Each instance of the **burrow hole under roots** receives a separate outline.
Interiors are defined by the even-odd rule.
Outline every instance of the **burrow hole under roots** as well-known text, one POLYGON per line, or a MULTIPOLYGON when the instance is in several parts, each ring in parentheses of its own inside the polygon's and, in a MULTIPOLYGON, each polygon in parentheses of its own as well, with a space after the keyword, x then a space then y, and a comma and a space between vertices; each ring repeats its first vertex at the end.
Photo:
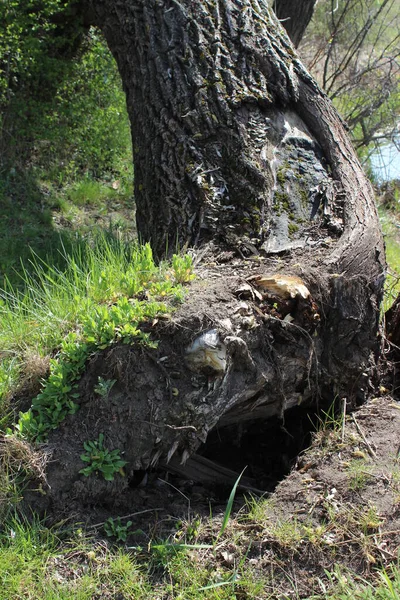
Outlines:
MULTIPOLYGON (((320 406, 318 410, 300 407, 295 407, 286 411, 284 419, 273 417, 266 420, 249 421, 223 427, 217 427, 209 433, 207 440, 197 451, 198 455, 232 471, 231 481, 222 481, 217 474, 214 481, 196 481, 192 471, 187 476, 168 471, 168 468, 158 469, 155 474, 163 481, 167 480, 175 489, 181 489, 190 497, 191 491, 195 490, 197 496, 203 492, 207 501, 216 503, 226 500, 240 473, 244 470, 243 481, 257 492, 269 494, 273 492, 278 484, 288 475, 296 463, 300 454, 311 445, 313 433, 317 431, 327 414, 334 410, 334 406, 326 407, 320 406)), ((143 472, 137 472, 131 483, 131 488, 143 484, 143 472)), ((246 484, 238 489, 246 493, 246 484)))

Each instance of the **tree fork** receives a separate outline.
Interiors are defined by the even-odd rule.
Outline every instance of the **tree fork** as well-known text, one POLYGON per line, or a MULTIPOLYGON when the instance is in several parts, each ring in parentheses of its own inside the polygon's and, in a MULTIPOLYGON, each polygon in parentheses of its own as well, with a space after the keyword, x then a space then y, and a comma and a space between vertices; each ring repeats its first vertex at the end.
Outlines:
POLYGON ((274 0, 273 5, 274 12, 287 32, 293 44, 297 48, 301 40, 308 25, 312 18, 317 0, 274 0))

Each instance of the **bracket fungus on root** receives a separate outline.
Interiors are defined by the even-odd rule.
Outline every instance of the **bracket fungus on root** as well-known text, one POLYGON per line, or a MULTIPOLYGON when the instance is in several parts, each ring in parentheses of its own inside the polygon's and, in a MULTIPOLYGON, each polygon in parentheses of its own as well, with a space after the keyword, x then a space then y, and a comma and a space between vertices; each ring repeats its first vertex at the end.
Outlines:
POLYGON ((254 275, 247 279, 235 292, 240 298, 250 298, 253 302, 256 309, 258 311, 266 317, 272 317, 280 319, 286 322, 290 322, 294 321, 308 330, 314 330, 316 324, 320 319, 317 305, 313 299, 309 290, 304 281, 298 276, 279 274, 261 274, 254 275))
POLYGON ((299 297, 306 299, 310 297, 310 293, 303 280, 295 276, 290 276, 279 274, 274 275, 255 275, 248 279, 254 285, 265 294, 270 296, 279 298, 283 300, 292 299, 299 297))

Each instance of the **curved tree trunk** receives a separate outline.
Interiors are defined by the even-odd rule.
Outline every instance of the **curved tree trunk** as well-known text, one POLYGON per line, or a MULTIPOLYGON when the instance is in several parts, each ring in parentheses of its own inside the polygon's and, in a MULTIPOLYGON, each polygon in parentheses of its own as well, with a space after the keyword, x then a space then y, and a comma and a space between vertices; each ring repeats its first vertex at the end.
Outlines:
MULTIPOLYGON (((119 66, 132 125, 138 230, 143 240, 149 240, 159 257, 169 248, 198 246, 198 259, 206 257, 187 302, 169 326, 159 328, 160 350, 151 358, 135 350, 128 363, 137 365, 141 376, 131 373, 115 394, 130 401, 129 415, 122 415, 121 403, 114 419, 107 412, 104 427, 116 422, 115 436, 133 470, 144 468, 176 452, 185 460, 215 427, 279 414, 301 402, 345 396, 351 401, 364 394, 374 356, 385 266, 383 245, 371 186, 365 177, 341 121, 330 102, 303 67, 285 33, 264 0, 85 0, 86 18, 101 27, 119 66), (205 365, 196 364, 195 347, 205 359, 205 365), (210 350, 220 355, 216 363, 205 355, 210 350), (172 402, 170 377, 174 377, 175 394, 172 402), (121 435, 121 419, 130 426, 121 435)), ((114 379, 120 379, 125 349, 105 359, 114 379)), ((93 370, 87 373, 87 386, 99 370, 98 358, 93 370)))
MULTIPOLYGON (((304 69, 266 2, 222 0, 150 1, 87 1, 92 20, 100 26, 118 63, 127 97, 128 109, 132 124, 138 230, 143 240, 150 241, 154 250, 161 256, 169 248, 189 246, 208 240, 221 241, 235 247, 242 245, 265 252, 283 245, 281 240, 272 242, 273 236, 283 238, 282 226, 276 226, 276 205, 284 193, 285 167, 298 172, 299 153, 292 152, 291 145, 304 146, 304 156, 299 158, 311 168, 311 173, 297 186, 290 181, 290 195, 299 195, 312 206, 312 185, 319 184, 333 188, 346 200, 344 210, 354 215, 354 222, 358 222, 357 212, 363 213, 372 228, 376 229, 376 216, 371 189, 361 169, 341 123, 326 97, 304 69)), ((299 227, 295 245, 301 246, 308 223, 299 227)), ((341 232, 341 208, 336 207, 336 229, 341 232)), ((351 225, 346 219, 345 236, 350 233, 351 225)), ((311 216, 307 205, 306 220, 311 216)), ((381 264, 375 267, 381 273, 381 264)))

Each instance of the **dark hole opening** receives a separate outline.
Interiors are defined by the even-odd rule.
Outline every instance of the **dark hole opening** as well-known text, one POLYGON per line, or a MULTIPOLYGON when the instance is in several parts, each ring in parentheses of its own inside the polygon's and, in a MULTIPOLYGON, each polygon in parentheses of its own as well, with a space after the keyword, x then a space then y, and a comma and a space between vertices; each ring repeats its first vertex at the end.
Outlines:
POLYGON ((181 458, 178 451, 168 464, 161 464, 152 471, 137 471, 130 481, 133 502, 138 502, 142 497, 147 506, 165 507, 169 517, 157 526, 163 531, 163 527, 167 528, 173 518, 179 519, 190 514, 202 515, 217 514, 226 510, 228 498, 241 472, 245 468, 235 498, 234 510, 243 506, 244 498, 250 494, 259 497, 272 493, 280 482, 289 474, 302 452, 311 445, 314 432, 324 423, 324 428, 334 423, 340 407, 339 402, 336 406, 330 403, 320 404, 318 408, 297 406, 285 412, 284 419, 277 417, 243 422, 238 424, 215 428, 209 435, 205 443, 190 457, 185 465, 181 466, 181 458))
POLYGON ((256 488, 262 491, 269 492, 273 491, 278 483, 288 474, 295 463, 299 453, 309 446, 311 441, 311 432, 316 430, 314 420, 308 410, 296 407, 286 412, 284 421, 276 416, 265 421, 258 421, 218 428, 211 432, 205 445, 198 451, 202 456, 220 465, 239 473, 245 468, 245 477, 251 480, 256 488))
MULTIPOLYGON (((240 473, 245 469, 239 487, 240 492, 272 493, 280 481, 288 475, 298 459, 299 454, 311 445, 312 433, 316 431, 319 421, 323 421, 325 416, 335 410, 333 405, 328 408, 320 407, 317 413, 314 408, 295 407, 286 411, 284 418, 275 417, 265 420, 249 421, 238 424, 215 428, 209 435, 207 440, 187 462, 185 466, 181 466, 179 457, 174 457, 168 465, 164 463, 155 476, 169 481, 175 489, 183 490, 190 495, 193 492, 204 500, 217 502, 226 500, 240 473)), ((132 486, 140 485, 144 473, 139 473, 139 476, 132 486)))

